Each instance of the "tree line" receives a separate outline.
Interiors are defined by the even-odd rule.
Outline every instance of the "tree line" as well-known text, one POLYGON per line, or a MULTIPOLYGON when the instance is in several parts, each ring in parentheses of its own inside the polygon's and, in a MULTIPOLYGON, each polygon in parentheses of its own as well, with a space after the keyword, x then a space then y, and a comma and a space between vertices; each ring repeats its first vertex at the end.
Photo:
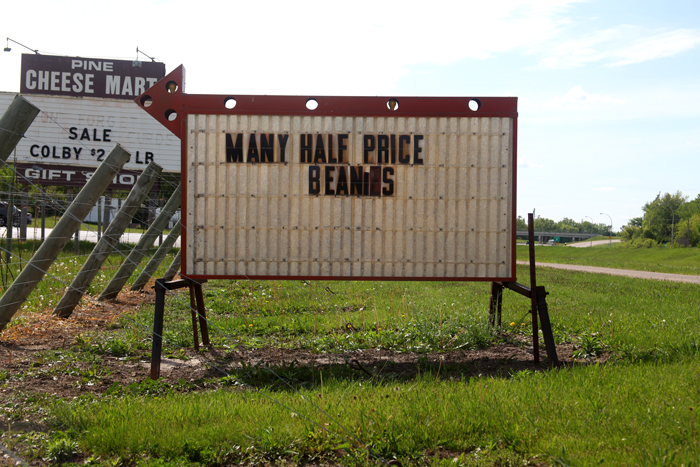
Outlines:
POLYGON ((646 203, 643 207, 644 216, 631 219, 621 232, 623 241, 628 241, 629 245, 637 248, 662 246, 668 244, 675 246, 698 247, 700 243, 700 195, 691 201, 679 191, 674 194, 666 193, 662 196, 660 192, 653 201, 646 203))
MULTIPOLYGON (((534 228, 535 232, 550 232, 569 233, 573 234, 580 233, 596 233, 602 235, 612 235, 610 225, 605 223, 595 223, 583 220, 579 222, 572 219, 566 218, 558 222, 547 218, 537 217, 534 221, 534 228)), ((527 221, 522 216, 518 216, 516 220, 516 231, 528 231, 527 221)))

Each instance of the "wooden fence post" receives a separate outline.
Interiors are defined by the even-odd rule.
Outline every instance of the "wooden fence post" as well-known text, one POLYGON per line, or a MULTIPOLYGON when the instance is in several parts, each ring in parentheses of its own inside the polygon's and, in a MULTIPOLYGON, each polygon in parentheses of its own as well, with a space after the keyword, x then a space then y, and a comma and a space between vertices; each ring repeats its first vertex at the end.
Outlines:
POLYGON ((137 245, 131 252, 100 296, 98 300, 102 301, 116 298, 117 296, 140 263, 157 237, 173 216, 176 210, 180 207, 181 199, 181 188, 179 185, 173 194, 149 228, 141 237, 137 245))
POLYGON ((100 165, 73 203, 69 207, 26 266, 0 299, 0 331, 4 329, 14 315, 24 303, 51 265, 68 242, 70 235, 87 215, 97 199, 107 187, 129 158, 130 154, 119 145, 115 145, 107 157, 100 165))
POLYGON ((77 275, 55 308, 53 314, 63 318, 69 317, 108 257, 111 252, 115 251, 119 239, 162 172, 162 167, 151 161, 138 179, 121 208, 95 247, 77 275))
POLYGON ((17 94, 12 102, 0 119, 0 160, 6 161, 24 134, 40 111, 38 108, 17 94))
POLYGON ((171 263, 169 267, 163 277, 163 279, 166 283, 172 281, 179 270, 181 265, 181 250, 179 251, 171 263))
POLYGON ((181 223, 179 220, 164 241, 163 241, 154 255, 132 285, 130 290, 134 291, 141 290, 146 284, 150 278, 155 272, 158 267, 172 247, 179 236, 181 232, 181 223))

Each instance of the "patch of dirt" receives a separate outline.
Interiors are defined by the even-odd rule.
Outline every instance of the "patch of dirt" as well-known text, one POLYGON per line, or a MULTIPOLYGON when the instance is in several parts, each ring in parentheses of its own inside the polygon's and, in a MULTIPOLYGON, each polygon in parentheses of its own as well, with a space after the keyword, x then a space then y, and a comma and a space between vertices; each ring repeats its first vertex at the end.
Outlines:
MULTIPOLYGON (((88 332, 109 333, 121 314, 134 312, 139 306, 154 304, 155 294, 149 287, 139 292, 125 291, 115 300, 105 303, 84 299, 68 320, 52 316, 50 309, 42 313, 19 313, 9 328, 0 333, 0 371, 6 370, 11 376, 26 373, 26 378, 10 378, 3 386, 0 393, 50 394, 63 398, 73 398, 86 393, 102 394, 115 383, 124 386, 147 379, 150 373, 150 355, 145 353, 137 360, 103 356, 97 368, 89 362, 74 362, 63 366, 73 368, 68 372, 57 370, 55 362, 42 362, 41 353, 48 350, 65 350, 75 344, 76 337, 88 332), (84 374, 89 371, 97 372, 99 377, 87 382, 84 374)), ((506 376, 524 370, 542 369, 534 364, 532 345, 521 336, 485 349, 473 350, 460 350, 430 354, 371 349, 340 354, 320 354, 302 350, 272 348, 226 351, 208 348, 206 352, 188 352, 194 358, 183 360, 163 357, 160 366, 160 376, 169 383, 181 381, 196 382, 221 378, 227 370, 256 365, 281 368, 293 365, 318 369, 333 366, 348 366, 358 372, 358 376, 373 376, 401 379, 413 378, 423 371, 440 372, 439 377, 506 376)), ((559 360, 565 364, 572 364, 573 345, 558 345, 557 349, 559 360)), ((546 362, 546 352, 540 348, 540 362, 546 362)))

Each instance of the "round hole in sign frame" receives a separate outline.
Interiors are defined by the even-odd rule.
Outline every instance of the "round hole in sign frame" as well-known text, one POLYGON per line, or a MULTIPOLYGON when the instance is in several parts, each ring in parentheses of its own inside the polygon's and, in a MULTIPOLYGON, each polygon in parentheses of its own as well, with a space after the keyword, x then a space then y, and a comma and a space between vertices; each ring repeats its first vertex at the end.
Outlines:
POLYGON ((140 102, 142 106, 146 108, 151 106, 153 104, 153 100, 151 96, 147 95, 145 95, 141 97, 140 102))

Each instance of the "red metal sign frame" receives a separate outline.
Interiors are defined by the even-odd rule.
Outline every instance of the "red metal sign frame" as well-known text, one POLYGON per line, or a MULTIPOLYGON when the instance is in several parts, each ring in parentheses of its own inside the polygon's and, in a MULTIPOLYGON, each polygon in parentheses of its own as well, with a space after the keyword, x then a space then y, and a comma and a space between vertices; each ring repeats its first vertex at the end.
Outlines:
MULTIPOLYGON (((280 115, 303 116, 392 117, 493 117, 513 119, 512 166, 512 218, 513 234, 511 240, 512 262, 511 267, 512 277, 486 277, 480 278, 448 277, 358 277, 294 276, 188 275, 184 258, 182 264, 182 276, 196 280, 222 279, 331 280, 478 281, 516 281, 516 237, 515 233, 517 190, 517 97, 408 97, 386 96, 381 97, 345 96, 302 96, 185 94, 185 69, 181 64, 134 101, 181 140, 181 176, 187 175, 186 158, 186 115, 280 115), (400 104, 392 111, 386 103, 393 98, 400 104), (310 98, 319 104, 313 111, 306 107, 310 98), (228 109, 225 104, 231 99, 235 100, 235 107, 228 109), (469 109, 471 101, 476 101, 478 110, 469 109)), ((187 185, 182 184, 182 257, 186 258, 187 232, 187 185)))

